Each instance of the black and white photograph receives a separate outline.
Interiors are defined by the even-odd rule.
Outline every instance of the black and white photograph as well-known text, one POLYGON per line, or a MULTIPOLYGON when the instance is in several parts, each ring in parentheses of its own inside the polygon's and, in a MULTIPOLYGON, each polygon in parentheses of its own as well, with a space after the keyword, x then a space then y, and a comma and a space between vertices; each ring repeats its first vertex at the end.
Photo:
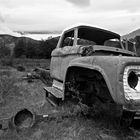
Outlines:
POLYGON ((140 140, 140 7, 140 0, 45 0, 0 0, 0 140, 140 140))

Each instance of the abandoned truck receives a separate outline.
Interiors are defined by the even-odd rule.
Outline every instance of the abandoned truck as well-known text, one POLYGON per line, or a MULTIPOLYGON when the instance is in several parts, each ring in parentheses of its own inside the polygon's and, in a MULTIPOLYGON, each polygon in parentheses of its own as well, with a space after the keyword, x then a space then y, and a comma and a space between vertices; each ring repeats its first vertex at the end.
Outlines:
POLYGON ((65 98, 76 97, 84 104, 91 106, 98 100, 103 103, 111 103, 122 107, 122 115, 121 120, 125 122, 126 124, 130 124, 133 119, 134 118, 138 119, 140 114, 140 58, 136 56, 136 51, 135 44, 127 40, 122 40, 119 34, 106 30, 85 25, 80 25, 64 30, 61 36, 57 45, 56 49, 53 50, 51 59, 50 70, 51 77, 53 78, 53 83, 52 87, 44 87, 47 98, 50 93, 56 98, 58 102, 61 100, 65 100, 65 98))

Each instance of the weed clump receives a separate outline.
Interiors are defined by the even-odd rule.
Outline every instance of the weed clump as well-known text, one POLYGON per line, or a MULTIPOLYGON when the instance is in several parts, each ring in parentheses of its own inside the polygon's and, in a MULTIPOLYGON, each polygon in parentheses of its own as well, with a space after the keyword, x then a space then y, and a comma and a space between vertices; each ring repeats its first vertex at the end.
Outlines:
POLYGON ((18 86, 16 85, 17 81, 18 80, 14 77, 12 76, 8 76, 10 75, 8 72, 3 75, 0 75, 0 103, 2 103, 2 104, 6 102, 7 101, 9 97, 15 97, 20 96, 20 90, 18 86))
POLYGON ((0 65, 3 66, 9 66, 13 67, 13 61, 14 61, 12 57, 4 57, 0 59, 0 65))
POLYGON ((23 72, 25 71, 25 67, 20 65, 18 67, 17 65, 17 70, 23 72))

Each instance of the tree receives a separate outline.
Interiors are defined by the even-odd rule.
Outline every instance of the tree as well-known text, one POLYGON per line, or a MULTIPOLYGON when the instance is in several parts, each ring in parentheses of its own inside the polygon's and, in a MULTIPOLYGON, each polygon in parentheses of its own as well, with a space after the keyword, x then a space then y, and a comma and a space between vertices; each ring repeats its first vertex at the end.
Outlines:
POLYGON ((11 53, 10 48, 6 47, 7 46, 3 46, 1 47, 0 48, 0 58, 7 57, 5 56, 10 56, 10 51, 11 53))
POLYGON ((16 57, 22 57, 20 56, 25 55, 25 47, 23 39, 19 39, 15 46, 14 51, 15 58, 16 57))

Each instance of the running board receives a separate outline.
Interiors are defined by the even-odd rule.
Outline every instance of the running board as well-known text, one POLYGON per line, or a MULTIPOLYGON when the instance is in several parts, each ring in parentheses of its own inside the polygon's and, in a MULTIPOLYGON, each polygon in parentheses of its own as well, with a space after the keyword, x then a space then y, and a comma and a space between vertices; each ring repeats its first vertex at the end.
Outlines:
POLYGON ((63 91, 55 87, 46 87, 45 85, 44 89, 46 92, 46 97, 49 102, 54 106, 56 106, 60 104, 60 103, 64 98, 64 96, 63 91))

